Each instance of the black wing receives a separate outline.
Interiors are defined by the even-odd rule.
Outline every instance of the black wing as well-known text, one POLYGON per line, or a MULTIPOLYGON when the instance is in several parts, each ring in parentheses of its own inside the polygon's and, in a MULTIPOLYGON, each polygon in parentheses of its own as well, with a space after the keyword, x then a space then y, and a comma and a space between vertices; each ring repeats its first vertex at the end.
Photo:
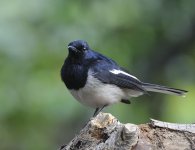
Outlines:
POLYGON ((98 79, 102 82, 108 84, 112 84, 117 85, 117 86, 122 88, 126 88, 139 91, 146 93, 146 91, 142 86, 142 85, 141 81, 136 78, 132 76, 121 68, 119 66, 107 63, 108 62, 101 61, 93 65, 93 67, 91 67, 92 73, 93 71, 93 76, 98 79))

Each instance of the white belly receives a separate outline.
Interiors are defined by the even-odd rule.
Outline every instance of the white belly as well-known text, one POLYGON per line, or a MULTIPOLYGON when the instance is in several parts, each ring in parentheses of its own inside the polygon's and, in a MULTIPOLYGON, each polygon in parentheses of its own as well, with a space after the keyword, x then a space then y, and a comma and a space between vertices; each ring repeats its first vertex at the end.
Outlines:
POLYGON ((103 83, 97 79, 92 76, 93 75, 88 74, 88 76, 86 84, 83 88, 81 88, 78 90, 70 90, 71 93, 75 98, 76 99, 83 104, 94 108, 101 107, 105 105, 110 105, 121 101, 121 99, 127 99, 131 97, 132 96, 138 96, 142 94, 141 92, 138 93, 129 89, 122 89, 116 86, 117 85, 105 84, 103 83))

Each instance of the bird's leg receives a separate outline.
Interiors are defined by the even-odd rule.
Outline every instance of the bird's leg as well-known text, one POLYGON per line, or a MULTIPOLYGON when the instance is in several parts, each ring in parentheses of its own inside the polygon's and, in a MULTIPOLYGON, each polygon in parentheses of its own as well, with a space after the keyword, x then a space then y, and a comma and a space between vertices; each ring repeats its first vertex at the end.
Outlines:
POLYGON ((105 106, 98 108, 100 107, 96 108, 96 109, 93 115, 93 117, 96 117, 104 108, 105 107, 108 105, 103 105, 105 106))
MULTIPOLYGON (((101 108, 97 107, 95 110, 94 115, 93 113, 93 117, 96 117, 98 113, 102 110, 101 108), (100 109, 101 109, 101 110, 100 111, 100 109)), ((84 126, 83 128, 85 128, 87 126, 88 122, 89 122, 93 119, 91 117, 84 126)))
MULTIPOLYGON (((96 117, 103 109, 103 108, 107 106, 107 105, 102 106, 104 107, 98 107, 96 108, 94 113, 93 116, 94 117, 96 117)), ((85 128, 87 125, 89 121, 91 121, 92 118, 90 118, 88 122, 87 120, 87 122, 84 126, 83 128, 85 128)))
POLYGON ((98 108, 100 107, 96 108, 94 113, 93 116, 93 117, 97 116, 97 115, 99 112, 100 108, 98 108))
MULTIPOLYGON (((93 113, 93 117, 96 117, 99 112, 100 108, 98 106, 95 110, 94 115, 93 113)), ((87 125, 88 123, 89 122, 93 119, 91 117, 83 127, 84 129, 87 125)))

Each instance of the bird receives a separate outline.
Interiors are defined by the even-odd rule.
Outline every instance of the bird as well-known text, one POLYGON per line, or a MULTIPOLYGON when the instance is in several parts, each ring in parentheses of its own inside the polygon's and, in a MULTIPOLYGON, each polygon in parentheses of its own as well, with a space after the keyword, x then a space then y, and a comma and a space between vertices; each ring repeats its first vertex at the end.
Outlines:
POLYGON ((120 102, 127 104, 131 103, 129 99, 132 97, 136 97, 140 96, 149 92, 155 92, 174 95, 180 96, 184 96, 189 91, 169 87, 160 85, 143 82, 136 77, 132 75, 122 67, 118 65, 115 61, 110 58, 103 55, 91 49, 86 41, 82 40, 76 40, 68 43, 68 55, 65 60, 62 66, 61 71, 61 78, 67 88, 75 99, 79 101, 82 104, 96 109, 95 110, 93 117, 97 116, 100 113, 104 107, 120 102))

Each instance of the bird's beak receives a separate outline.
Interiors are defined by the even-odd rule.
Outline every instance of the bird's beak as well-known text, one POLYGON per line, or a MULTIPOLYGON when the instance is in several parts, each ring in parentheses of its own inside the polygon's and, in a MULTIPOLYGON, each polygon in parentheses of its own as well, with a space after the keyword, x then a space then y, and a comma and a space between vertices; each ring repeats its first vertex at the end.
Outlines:
POLYGON ((74 52, 78 52, 78 50, 73 46, 68 46, 68 50, 74 52))

